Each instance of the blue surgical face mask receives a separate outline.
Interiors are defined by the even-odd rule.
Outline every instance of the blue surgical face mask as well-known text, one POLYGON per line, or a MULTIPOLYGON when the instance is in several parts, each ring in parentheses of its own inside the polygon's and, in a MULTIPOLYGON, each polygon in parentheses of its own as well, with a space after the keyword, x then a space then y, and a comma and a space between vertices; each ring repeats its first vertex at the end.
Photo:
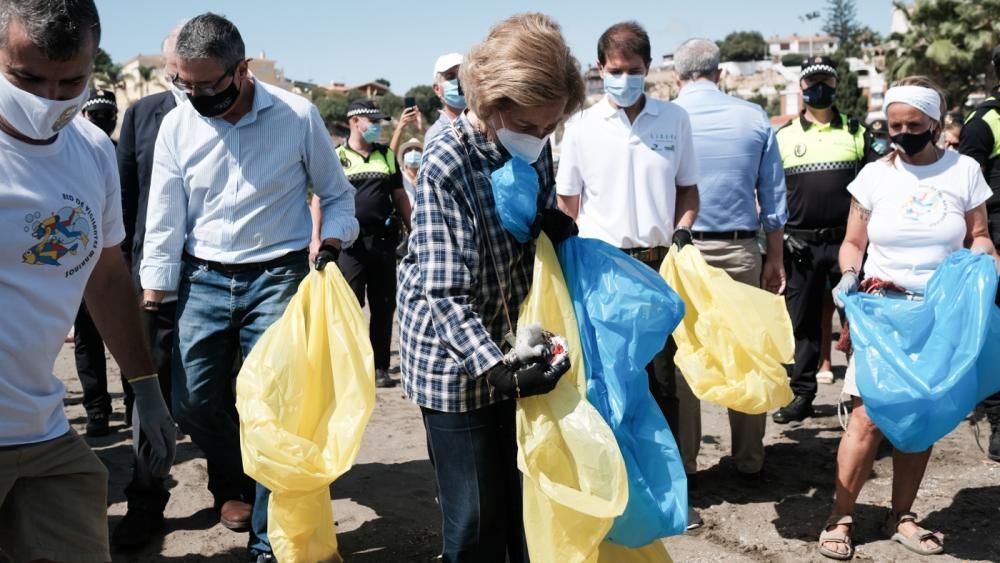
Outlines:
POLYGON ((363 132, 362 136, 365 141, 371 143, 375 142, 380 138, 382 126, 381 123, 371 122, 366 130, 363 132))
POLYGON ((464 96, 461 91, 458 79, 452 79, 454 80, 443 81, 441 85, 443 93, 443 99, 445 104, 453 108, 460 109, 464 109, 466 106, 466 101, 464 96))
POLYGON ((620 73, 617 76, 607 72, 604 75, 604 87, 606 92, 616 105, 623 108, 632 106, 639 100, 644 91, 645 76, 640 74, 634 74, 620 73))
POLYGON ((414 168, 418 167, 421 161, 422 157, 422 152, 414 150, 406 153, 403 158, 404 160, 404 165, 409 167, 414 168))
POLYGON ((532 239, 531 228, 537 213, 537 202, 539 190, 538 173, 531 164, 520 158, 514 157, 491 174, 491 182, 498 215, 504 228, 521 243, 525 243, 532 239))

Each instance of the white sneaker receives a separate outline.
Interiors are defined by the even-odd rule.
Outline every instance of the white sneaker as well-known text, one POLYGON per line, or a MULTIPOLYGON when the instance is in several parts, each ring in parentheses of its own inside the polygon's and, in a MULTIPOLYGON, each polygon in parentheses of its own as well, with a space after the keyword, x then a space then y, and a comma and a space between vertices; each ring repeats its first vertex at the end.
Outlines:
POLYGON ((704 523, 702 519, 698 513, 693 507, 689 506, 688 509, 688 521, 687 530, 690 531, 702 527, 704 523))

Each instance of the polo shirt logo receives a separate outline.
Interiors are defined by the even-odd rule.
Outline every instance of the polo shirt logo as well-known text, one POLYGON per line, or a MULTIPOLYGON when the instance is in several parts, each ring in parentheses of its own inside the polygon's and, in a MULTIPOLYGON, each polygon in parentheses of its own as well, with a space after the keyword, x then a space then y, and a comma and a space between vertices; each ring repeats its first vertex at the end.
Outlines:
POLYGON ((802 143, 797 143, 794 148, 794 152, 795 156, 801 158, 806 154, 807 150, 807 146, 802 143))
POLYGON ((350 168, 352 164, 350 160, 346 158, 341 158, 340 160, 341 166, 345 169, 346 169, 350 168))

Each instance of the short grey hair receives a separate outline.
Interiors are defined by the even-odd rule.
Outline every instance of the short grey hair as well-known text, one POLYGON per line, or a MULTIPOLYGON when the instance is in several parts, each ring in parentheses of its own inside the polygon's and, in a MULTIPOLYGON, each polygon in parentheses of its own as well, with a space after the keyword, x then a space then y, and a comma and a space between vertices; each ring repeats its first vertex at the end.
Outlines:
POLYGON ((241 36, 235 25, 224 17, 213 13, 206 13, 193 18, 184 25, 178 34, 175 49, 176 56, 181 60, 212 59, 216 60, 228 71, 232 71, 245 57, 245 46, 241 36))
POLYGON ((101 30, 98 12, 93 0, 0 0, 0 47, 6 47, 9 24, 13 19, 19 22, 34 45, 42 50, 49 59, 57 61, 66 61, 77 55, 85 42, 88 32, 93 40, 94 55, 96 55, 101 35, 101 30))
POLYGON ((674 66, 681 80, 695 80, 701 78, 711 78, 713 73, 719 69, 720 59, 720 50, 715 42, 705 39, 690 39, 682 44, 674 54, 674 66))
POLYGON ((177 39, 180 32, 189 20, 184 20, 173 28, 165 37, 161 46, 161 53, 165 55, 176 50, 177 39))

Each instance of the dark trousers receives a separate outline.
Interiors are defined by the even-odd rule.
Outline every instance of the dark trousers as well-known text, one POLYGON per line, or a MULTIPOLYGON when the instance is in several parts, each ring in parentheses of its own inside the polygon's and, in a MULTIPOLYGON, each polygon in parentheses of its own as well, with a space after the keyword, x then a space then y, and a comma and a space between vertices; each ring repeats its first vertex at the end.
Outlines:
POLYGON ((394 229, 382 236, 364 235, 358 238, 354 245, 341 253, 337 263, 346 280, 356 295, 361 306, 364 307, 367 293, 370 316, 370 339, 374 355, 374 369, 388 369, 390 361, 390 349, 396 290, 396 235, 394 229))
POLYGON ((507 400, 481 409, 459 413, 443 412, 422 408, 422 415, 433 460, 442 517, 442 562, 450 563, 528 563, 523 524, 521 482, 516 460, 515 401, 507 400))
MULTIPOLYGON (((988 213, 988 227, 995 247, 1000 250, 1000 210, 990 210, 988 213)), ((987 413, 996 417, 1000 416, 1000 392, 999 392, 985 399, 982 403, 987 413)), ((997 290, 996 303, 1000 307, 1000 289, 997 290)))
MULTIPOLYGON (((176 302, 161 303, 158 311, 143 311, 143 319, 151 349, 151 354, 157 371, 160 388, 167 406, 171 408, 171 374, 176 302)), ((165 484, 165 477, 153 475, 142 459, 137 457, 133 461, 133 478, 124 491, 130 509, 142 506, 154 512, 162 513, 170 496, 165 484)), ((139 449, 141 450, 146 440, 145 434, 139 433, 139 449)))
POLYGON ((839 257, 840 242, 808 242, 810 256, 800 262, 793 259, 789 252, 785 253, 784 264, 787 279, 786 292, 786 304, 792 324, 795 341, 795 357, 789 373, 791 387, 795 396, 813 400, 817 391, 816 375, 819 361, 823 319, 822 310, 825 296, 840 280, 839 257))
MULTIPOLYGON (((111 398, 108 392, 107 377, 107 365, 103 340, 84 303, 81 303, 74 325, 74 353, 77 370, 83 391, 83 404, 88 415, 102 414, 108 417, 112 411, 111 398)), ((132 395, 131 386, 123 379, 123 387, 125 394, 126 414, 131 414, 132 395)))

